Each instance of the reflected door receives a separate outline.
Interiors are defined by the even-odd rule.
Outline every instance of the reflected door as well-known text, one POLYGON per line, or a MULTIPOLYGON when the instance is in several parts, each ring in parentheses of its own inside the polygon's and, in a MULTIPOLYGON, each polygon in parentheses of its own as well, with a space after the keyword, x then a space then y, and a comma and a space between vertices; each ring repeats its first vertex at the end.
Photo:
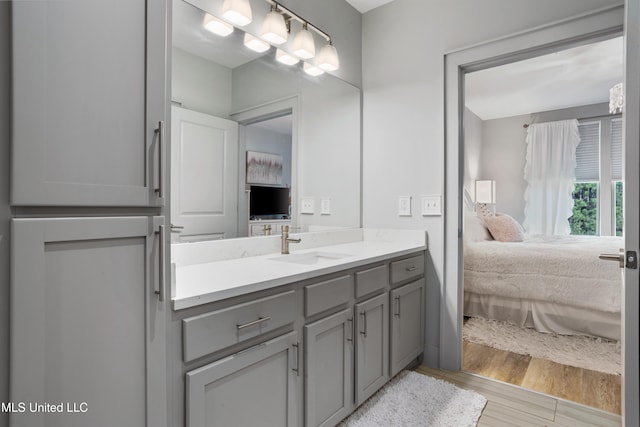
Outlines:
POLYGON ((232 121, 173 106, 172 110, 171 171, 171 198, 172 242, 183 242, 237 237, 238 142, 238 124, 232 121))

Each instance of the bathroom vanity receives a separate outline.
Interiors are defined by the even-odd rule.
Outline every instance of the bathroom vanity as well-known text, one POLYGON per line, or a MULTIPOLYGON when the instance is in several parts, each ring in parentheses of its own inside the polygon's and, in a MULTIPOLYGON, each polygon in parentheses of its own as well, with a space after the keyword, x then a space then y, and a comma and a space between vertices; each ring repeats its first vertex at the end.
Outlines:
POLYGON ((176 371, 181 378, 174 391, 185 390, 184 413, 187 426, 248 425, 277 426, 332 426, 347 416, 403 368, 417 361, 423 351, 424 333, 425 282, 424 278, 426 239, 423 231, 377 231, 357 229, 332 232, 294 234, 303 241, 291 247, 291 254, 283 255, 276 248, 280 236, 174 245, 174 269, 173 328, 181 340, 175 343, 176 371), (235 257, 233 246, 248 256, 235 257))

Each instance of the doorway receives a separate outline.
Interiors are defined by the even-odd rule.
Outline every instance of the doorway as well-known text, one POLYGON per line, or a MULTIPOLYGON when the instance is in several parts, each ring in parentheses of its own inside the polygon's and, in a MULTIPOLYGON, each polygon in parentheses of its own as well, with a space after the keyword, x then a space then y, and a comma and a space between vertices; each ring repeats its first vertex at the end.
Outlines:
MULTIPOLYGON (((607 39, 622 33, 622 23, 625 19, 624 10, 621 6, 610 8, 495 41, 450 53, 445 56, 445 121, 445 157, 446 161, 445 184, 445 208, 448 214, 445 223, 445 275, 441 312, 440 366, 444 369, 459 370, 462 366, 463 258, 463 183, 462 166, 464 159, 463 137, 466 129, 463 124, 464 102, 464 75, 471 72, 541 55, 563 48, 572 47, 607 39)), ((625 359, 623 388, 623 420, 631 426, 638 422, 638 379, 638 349, 637 292, 638 278, 637 271, 628 266, 624 271, 625 281, 623 285, 625 300, 623 307, 624 329, 623 350, 625 359)), ((631 120, 623 120, 626 137, 638 138, 637 113, 638 90, 636 78, 639 66, 636 44, 639 36, 635 27, 639 4, 631 0, 627 5, 627 19, 633 19, 632 24, 626 28, 626 38, 632 42, 625 44, 626 66, 625 83, 627 97, 625 113, 631 120)), ((626 222, 625 248, 637 250, 638 242, 638 214, 637 210, 638 184, 637 170, 630 170, 628 160, 625 175, 627 203, 624 207, 626 222)), ((637 161, 637 144, 624 144, 626 157, 637 161)))
MULTIPOLYGON (((622 234, 622 123, 620 112, 609 112, 609 89, 623 80, 623 39, 619 36, 465 74, 464 157, 464 189, 472 201, 463 214, 464 309, 462 369, 617 414, 621 413, 621 382, 620 326, 621 275, 616 266, 597 259, 600 253, 616 252, 623 245, 622 234), (525 171, 535 169, 534 144, 560 145, 562 136, 554 136, 557 140, 532 141, 538 133, 554 131, 547 123, 572 126, 579 136, 575 167, 570 172, 575 176, 574 193, 564 195, 564 203, 546 206, 540 222, 548 225, 562 211, 573 208, 573 216, 553 228, 562 228, 567 235, 549 229, 544 237, 536 230, 533 194, 525 177, 525 171), (529 224, 527 233, 521 234, 521 224, 529 224), (503 234, 510 226, 519 233, 503 234), (596 264, 596 271, 585 273, 596 264), (487 195, 483 187, 490 183, 487 195), (603 300, 616 302, 604 305, 603 300)), ((555 197, 563 194, 555 182, 547 190, 555 197)))

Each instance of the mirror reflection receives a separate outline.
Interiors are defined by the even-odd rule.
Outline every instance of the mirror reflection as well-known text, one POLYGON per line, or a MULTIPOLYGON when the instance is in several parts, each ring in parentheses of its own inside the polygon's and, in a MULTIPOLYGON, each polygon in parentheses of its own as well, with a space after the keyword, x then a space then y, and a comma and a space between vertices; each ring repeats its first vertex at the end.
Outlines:
POLYGON ((283 225, 289 225, 299 231, 360 226, 360 90, 328 73, 314 77, 305 74, 300 64, 288 66, 275 61, 275 47, 259 54, 244 46, 245 33, 237 28, 224 38, 204 29, 207 12, 216 17, 220 5, 213 1, 173 0, 171 185, 172 242, 183 242, 279 234, 283 225))

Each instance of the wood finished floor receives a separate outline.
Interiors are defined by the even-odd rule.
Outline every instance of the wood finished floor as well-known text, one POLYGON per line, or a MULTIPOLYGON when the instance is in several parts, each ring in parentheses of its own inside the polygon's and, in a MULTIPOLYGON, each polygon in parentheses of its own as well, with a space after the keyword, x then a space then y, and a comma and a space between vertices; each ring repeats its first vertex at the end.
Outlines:
POLYGON ((617 415, 520 387, 466 372, 453 372, 432 369, 423 365, 416 368, 417 372, 447 381, 465 389, 473 390, 483 395, 488 401, 478 423, 478 427, 514 427, 545 426, 552 427, 561 426, 565 427, 588 426, 621 426, 621 417, 617 415))
POLYGON ((464 341, 463 346, 463 370, 483 376, 575 402, 615 414, 621 414, 621 376, 615 375, 559 364, 548 360, 535 358, 464 341))

